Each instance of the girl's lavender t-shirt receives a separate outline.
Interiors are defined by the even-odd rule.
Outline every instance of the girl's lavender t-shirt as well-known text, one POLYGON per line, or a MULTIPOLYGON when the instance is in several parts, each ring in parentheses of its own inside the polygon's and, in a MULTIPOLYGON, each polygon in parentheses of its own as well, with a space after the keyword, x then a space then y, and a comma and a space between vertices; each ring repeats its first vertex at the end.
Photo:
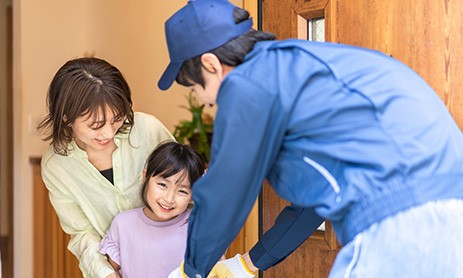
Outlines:
POLYGON ((121 268, 120 272, 123 277, 133 278, 142 277, 160 277, 165 278, 176 268, 180 265, 183 260, 185 252, 188 224, 188 220, 191 210, 188 210, 171 220, 166 222, 157 222, 150 219, 143 213, 143 208, 139 208, 120 213, 114 219, 109 230, 100 243, 100 252, 107 255, 114 261, 119 264, 121 268))

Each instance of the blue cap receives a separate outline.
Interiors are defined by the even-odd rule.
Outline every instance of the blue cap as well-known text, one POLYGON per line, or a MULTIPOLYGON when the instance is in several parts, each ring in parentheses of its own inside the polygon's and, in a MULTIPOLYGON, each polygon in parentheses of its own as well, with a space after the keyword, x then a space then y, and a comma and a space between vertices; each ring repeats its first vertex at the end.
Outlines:
POLYGON ((227 0, 190 0, 186 5, 167 20, 165 24, 165 30, 168 49, 169 50, 170 62, 159 81, 157 86, 162 90, 167 90, 172 84, 176 78, 183 62, 219 47, 231 40, 239 36, 252 29, 252 18, 236 24, 234 20, 233 13, 236 7, 227 0))

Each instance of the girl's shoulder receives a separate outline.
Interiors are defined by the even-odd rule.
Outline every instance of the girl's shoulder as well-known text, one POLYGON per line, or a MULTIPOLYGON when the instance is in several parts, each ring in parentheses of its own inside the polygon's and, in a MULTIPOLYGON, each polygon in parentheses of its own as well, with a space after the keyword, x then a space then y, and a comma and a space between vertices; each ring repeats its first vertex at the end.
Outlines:
POLYGON ((119 223, 126 223, 137 219, 138 217, 139 211, 143 209, 144 208, 137 208, 128 210, 118 213, 115 217, 114 216, 113 223, 121 224, 119 223))
POLYGON ((182 218, 186 221, 188 221, 191 213, 192 212, 192 208, 187 208, 181 215, 182 218))
POLYGON ((133 216, 131 215, 136 215, 140 212, 139 211, 143 209, 144 208, 133 208, 135 209, 131 209, 129 210, 123 211, 117 214, 116 217, 120 218, 131 217, 133 216))

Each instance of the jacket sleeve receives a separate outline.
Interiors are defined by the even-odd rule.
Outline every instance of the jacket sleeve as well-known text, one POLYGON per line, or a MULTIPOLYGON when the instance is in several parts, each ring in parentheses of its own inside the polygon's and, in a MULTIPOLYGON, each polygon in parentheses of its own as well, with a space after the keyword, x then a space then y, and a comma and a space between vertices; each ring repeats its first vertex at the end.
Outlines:
POLYGON ((324 219, 317 215, 312 208, 293 206, 288 206, 280 213, 272 227, 262 235, 257 243, 249 252, 252 263, 261 270, 265 270, 277 264, 283 260, 302 244, 320 225, 324 219))
POLYGON ((277 97, 265 91, 256 84, 250 82, 234 73, 223 82, 217 99, 218 109, 215 122, 210 164, 208 172, 193 185, 193 197, 195 204, 189 222, 188 240, 184 268, 189 277, 205 277, 236 236, 246 219, 260 191, 263 180, 275 160, 285 132, 286 114, 277 97))
POLYGON ((70 235, 71 239, 68 245, 68 249, 76 256, 79 261, 79 266, 85 277, 105 277, 115 271, 109 263, 105 256, 99 252, 99 244, 102 238, 93 227, 90 222, 76 202, 67 194, 65 182, 60 177, 60 172, 58 168, 50 169, 42 162, 42 177, 49 191, 49 198, 56 212, 63 230, 70 235))

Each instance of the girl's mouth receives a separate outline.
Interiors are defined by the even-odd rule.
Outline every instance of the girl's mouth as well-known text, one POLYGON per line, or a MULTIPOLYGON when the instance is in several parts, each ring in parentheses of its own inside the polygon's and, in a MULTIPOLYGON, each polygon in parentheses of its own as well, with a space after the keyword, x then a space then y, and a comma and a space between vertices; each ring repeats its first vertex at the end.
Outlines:
POLYGON ((173 207, 162 205, 164 204, 159 203, 158 204, 162 209, 166 211, 170 211, 174 209, 173 207))

